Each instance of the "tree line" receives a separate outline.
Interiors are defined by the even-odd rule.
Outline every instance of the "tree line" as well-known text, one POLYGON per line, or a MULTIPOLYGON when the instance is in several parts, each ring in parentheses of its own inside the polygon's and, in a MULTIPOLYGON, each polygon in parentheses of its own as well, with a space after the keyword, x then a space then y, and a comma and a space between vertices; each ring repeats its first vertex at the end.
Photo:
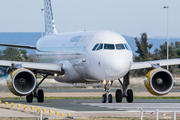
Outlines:
POLYGON ((0 51, 0 59, 2 60, 6 60, 21 61, 28 61, 29 57, 27 55, 27 50, 23 49, 14 48, 10 47, 6 47, 5 49, 0 51))
MULTIPOLYGON (((153 46, 153 44, 149 44, 148 41, 147 37, 147 33, 143 33, 142 32, 141 37, 139 40, 137 37, 135 39, 134 37, 137 49, 135 52, 138 54, 136 55, 134 55, 134 61, 136 62, 149 61, 156 60, 167 59, 167 42, 166 42, 163 44, 158 47, 160 48, 155 48, 155 49, 152 54, 150 51, 150 50, 153 46)), ((173 42, 169 44, 169 59, 178 58, 180 58, 180 46, 178 49, 179 43, 180 42, 176 42, 176 46, 173 42)), ((172 66, 170 66, 170 72, 174 72, 172 70, 172 66)), ((141 72, 139 74, 143 73, 142 72, 142 69, 141 72)), ((166 68, 165 66, 164 68, 166 68)))
MULTIPOLYGON (((151 54, 150 50, 153 46, 153 44, 149 44, 148 42, 147 35, 146 33, 142 33, 141 36, 140 41, 137 37, 133 39, 135 39, 135 41, 137 49, 135 52, 138 54, 136 55, 134 55, 134 61, 139 62, 145 61, 158 60, 163 59, 167 59, 167 42, 166 42, 163 44, 158 47, 160 48, 155 48, 154 52, 152 53, 151 54)), ((169 44, 169 59, 176 58, 180 57, 180 48, 176 49, 176 47, 174 43, 173 42, 169 44)))
MULTIPOLYGON (((147 35, 146 33, 142 33, 141 36, 140 40, 136 37, 135 39, 134 37, 136 44, 137 50, 135 52, 139 55, 135 55, 134 57, 134 61, 138 62, 147 61, 156 60, 167 59, 167 42, 166 42, 162 45, 160 45, 158 49, 157 47, 152 54, 150 51, 150 50, 153 46, 153 44, 149 44, 148 42, 147 35)), ((180 57, 180 48, 176 49, 176 47, 174 43, 172 43, 174 42, 170 43, 169 48, 169 59, 176 58, 180 57)))

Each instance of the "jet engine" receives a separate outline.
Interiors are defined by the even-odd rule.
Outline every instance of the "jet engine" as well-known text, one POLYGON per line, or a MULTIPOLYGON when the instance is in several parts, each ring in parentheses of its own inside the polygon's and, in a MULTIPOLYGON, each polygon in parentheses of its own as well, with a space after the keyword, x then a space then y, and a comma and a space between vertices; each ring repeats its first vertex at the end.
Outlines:
POLYGON ((36 78, 33 73, 30 70, 22 68, 21 69, 17 69, 13 71, 8 75, 7 80, 7 85, 10 91, 14 94, 18 96, 25 96, 31 93, 35 89, 36 85, 36 78))
POLYGON ((156 95, 158 96, 167 94, 172 88, 174 84, 174 80, 172 74, 168 71, 164 69, 160 68, 156 69, 154 69, 148 72, 146 75, 145 80, 144 78, 144 83, 147 89, 151 94, 156 95))

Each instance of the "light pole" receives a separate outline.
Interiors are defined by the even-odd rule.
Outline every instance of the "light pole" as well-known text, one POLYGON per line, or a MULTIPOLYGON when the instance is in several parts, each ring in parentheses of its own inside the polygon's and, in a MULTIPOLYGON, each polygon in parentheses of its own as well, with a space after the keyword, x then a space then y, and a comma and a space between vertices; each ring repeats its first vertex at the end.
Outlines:
MULTIPOLYGON (((168 12, 169 6, 165 6, 163 7, 167 9, 167 61, 169 58, 169 42, 168 29, 168 12)), ((168 64, 167 66, 167 70, 169 70, 168 64)))
POLYGON ((44 9, 41 9, 41 35, 43 38, 43 13, 44 9))

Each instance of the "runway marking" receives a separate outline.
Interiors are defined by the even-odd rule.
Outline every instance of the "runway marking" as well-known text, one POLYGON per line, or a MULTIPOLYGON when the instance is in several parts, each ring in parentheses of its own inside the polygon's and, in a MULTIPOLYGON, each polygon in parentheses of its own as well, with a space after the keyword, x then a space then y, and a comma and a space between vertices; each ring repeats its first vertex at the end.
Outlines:
POLYGON ((141 108, 145 111, 156 111, 154 110, 158 109, 162 111, 180 111, 180 103, 80 103, 83 105, 87 105, 92 106, 105 108, 112 109, 116 109, 118 111, 132 111, 136 112, 139 111, 137 110, 141 108))

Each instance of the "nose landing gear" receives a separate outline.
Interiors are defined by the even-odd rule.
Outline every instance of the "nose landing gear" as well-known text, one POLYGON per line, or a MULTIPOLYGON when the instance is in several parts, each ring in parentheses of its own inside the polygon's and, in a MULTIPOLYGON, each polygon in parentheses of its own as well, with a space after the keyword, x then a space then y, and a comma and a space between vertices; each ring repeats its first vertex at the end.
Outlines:
POLYGON ((112 103, 113 100, 112 95, 113 94, 109 94, 109 89, 110 91, 109 87, 112 86, 113 81, 110 81, 108 82, 104 80, 103 82, 104 86, 105 94, 102 95, 102 103, 106 103, 107 99, 108 101, 108 103, 112 103))

